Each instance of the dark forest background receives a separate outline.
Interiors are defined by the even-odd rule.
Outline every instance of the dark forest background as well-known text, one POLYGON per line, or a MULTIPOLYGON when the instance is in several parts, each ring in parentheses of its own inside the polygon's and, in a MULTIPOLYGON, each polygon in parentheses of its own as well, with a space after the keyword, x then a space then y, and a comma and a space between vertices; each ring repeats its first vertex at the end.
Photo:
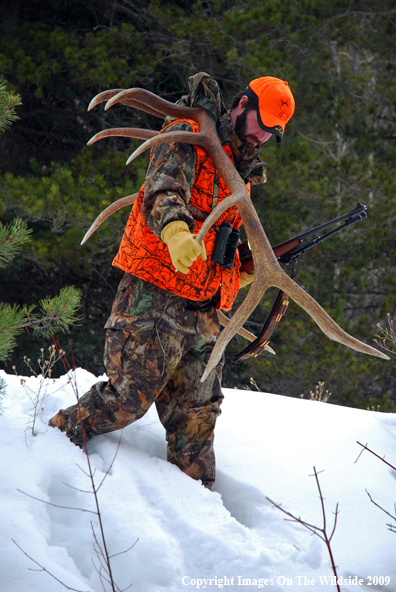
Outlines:
MULTIPOLYGON (((268 165, 268 184, 253 189, 252 198, 271 243, 276 244, 354 208, 358 201, 368 206, 368 218, 305 255, 299 264, 298 281, 347 332, 372 345, 378 321, 385 325, 386 312, 395 317, 396 187, 396 9, 392 0, 282 0, 209 0, 205 1, 183 0, 15 0, 1 3, 0 38, 0 79, 6 79, 8 88, 20 93, 24 104, 16 109, 20 118, 0 139, 0 220, 5 223, 22 216, 33 231, 32 240, 15 262, 0 273, 0 302, 32 303, 70 284, 83 291, 82 322, 67 335, 58 336, 64 347, 71 338, 76 365, 102 375, 103 329, 122 272, 111 267, 129 213, 127 208, 111 217, 82 248, 78 244, 97 214, 119 197, 136 192, 144 180, 148 153, 126 168, 125 161, 137 143, 123 139, 108 139, 87 148, 88 139, 103 128, 129 126, 159 129, 159 120, 122 106, 104 112, 102 105, 87 113, 90 98, 105 89, 143 87, 173 102, 186 92, 188 76, 199 71, 206 71, 219 81, 226 103, 253 78, 268 75, 288 80, 296 100, 296 111, 281 146, 271 141, 261 152, 268 165)), ((235 337, 228 350, 223 386, 243 388, 252 376, 261 390, 293 396, 307 395, 321 380, 332 393, 330 402, 367 408, 379 404, 382 411, 395 411, 396 391, 395 364, 359 354, 326 339, 310 318, 292 302, 272 341, 277 357, 266 354, 237 366, 229 361, 247 342, 235 337)), ((6 370, 26 374, 23 355, 33 357, 43 342, 23 335, 6 370)), ((276 294, 269 290, 246 327, 258 332, 276 294)))

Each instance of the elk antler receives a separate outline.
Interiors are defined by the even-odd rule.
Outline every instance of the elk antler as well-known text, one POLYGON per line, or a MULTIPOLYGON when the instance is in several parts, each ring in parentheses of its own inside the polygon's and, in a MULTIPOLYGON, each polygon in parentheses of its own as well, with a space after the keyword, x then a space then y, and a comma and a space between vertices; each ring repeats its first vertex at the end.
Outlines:
MULTIPOLYGON (((111 103, 111 99, 115 96, 119 97, 118 98, 117 103, 120 102, 125 105, 130 107, 134 107, 144 111, 157 117, 163 120, 164 115, 160 112, 155 109, 150 107, 136 99, 130 98, 126 95, 123 97, 124 93, 129 93, 123 89, 114 89, 100 93, 93 98, 90 103, 87 110, 90 111, 97 105, 103 102, 107 102, 111 103)), ((109 105, 106 107, 109 108, 109 105)))
POLYGON ((95 220, 89 229, 86 233, 80 244, 83 245, 98 228, 102 223, 114 213, 120 209, 129 205, 133 205, 136 200, 138 193, 134 193, 136 194, 129 195, 119 199, 115 202, 109 206, 102 212, 99 215, 95 220))
POLYGON ((149 139, 130 156, 127 163, 146 150, 161 143, 181 142, 202 146, 209 156, 231 191, 231 195, 218 204, 204 222, 196 238, 198 242, 202 241, 209 229, 226 209, 237 204, 248 238, 255 263, 255 278, 247 296, 219 337, 202 378, 202 382, 218 363, 227 344, 251 314, 268 288, 274 286, 284 291, 312 317, 327 337, 355 350, 384 359, 390 359, 385 354, 351 336, 341 329, 313 298, 300 287, 280 268, 243 181, 225 152, 218 137, 215 123, 202 108, 188 107, 173 104, 143 89, 131 89, 120 92, 108 91, 95 97, 91 103, 89 108, 111 97, 105 108, 107 109, 120 102, 162 117, 168 116, 180 119, 189 119, 195 121, 201 130, 197 133, 176 131, 158 135, 149 139))

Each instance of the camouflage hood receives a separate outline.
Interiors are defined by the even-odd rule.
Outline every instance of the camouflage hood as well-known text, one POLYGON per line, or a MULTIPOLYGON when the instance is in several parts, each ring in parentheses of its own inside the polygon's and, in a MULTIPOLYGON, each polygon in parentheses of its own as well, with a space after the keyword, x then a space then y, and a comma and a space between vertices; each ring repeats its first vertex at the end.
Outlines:
MULTIPOLYGON (((229 144, 232 150, 234 156, 235 166, 242 178, 254 184, 264 183, 266 180, 266 163, 260 160, 259 155, 259 149, 246 142, 240 140, 235 131, 231 122, 230 112, 226 108, 219 85, 214 79, 204 72, 200 72, 188 78, 189 93, 181 97, 176 103, 188 107, 200 107, 206 110, 209 115, 216 123, 219 137, 222 145, 229 144)), ((175 120, 167 117, 164 123, 164 126, 175 120)))
POLYGON ((201 107, 206 110, 213 120, 217 123, 220 117, 227 112, 218 83, 205 72, 200 72, 188 78, 189 93, 176 102, 178 104, 189 107, 201 107))

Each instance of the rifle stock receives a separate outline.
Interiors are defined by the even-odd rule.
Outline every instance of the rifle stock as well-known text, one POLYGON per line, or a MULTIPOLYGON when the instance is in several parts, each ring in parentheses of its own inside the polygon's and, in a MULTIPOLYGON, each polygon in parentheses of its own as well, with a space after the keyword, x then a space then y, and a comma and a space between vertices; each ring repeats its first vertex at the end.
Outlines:
MULTIPOLYGON (((240 257, 241 265, 240 272, 244 271, 250 274, 254 273, 254 263, 251 250, 250 249, 247 240, 238 246, 239 255, 240 257)), ((273 248, 274 253, 277 259, 287 254, 302 244, 303 241, 297 238, 284 242, 278 245, 273 248)))

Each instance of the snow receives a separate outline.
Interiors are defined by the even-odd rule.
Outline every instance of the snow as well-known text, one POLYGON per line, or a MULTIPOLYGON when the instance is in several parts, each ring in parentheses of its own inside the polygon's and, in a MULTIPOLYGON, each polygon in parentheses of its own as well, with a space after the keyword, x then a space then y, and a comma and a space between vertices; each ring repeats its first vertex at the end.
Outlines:
MULTIPOLYGON (((300 525, 285 520, 286 516, 268 501, 267 497, 309 523, 323 527, 321 504, 313 472, 316 466, 325 502, 328 530, 330 534, 337 502, 340 511, 332 545, 342 591, 396 591, 396 535, 386 528, 391 519, 369 500, 366 488, 374 500, 392 514, 396 497, 396 472, 365 450, 355 463, 362 449, 357 440, 396 466, 396 415, 348 408, 265 393, 224 389, 225 398, 216 428, 215 445, 218 477, 211 492, 167 462, 165 436, 153 405, 145 417, 124 430, 117 456, 98 494, 105 534, 110 556, 124 551, 136 542, 132 549, 111 559, 114 579, 121 590, 132 584, 133 592, 216 590, 281 592, 319 590, 324 592, 336 590, 326 544, 300 525)), ((0 554, 1 592, 57 592, 66 588, 29 559, 26 554, 70 588, 98 592, 103 589, 91 560, 97 561, 93 547, 91 520, 99 537, 97 514, 55 507, 29 497, 72 508, 95 510, 87 472, 87 457, 58 430, 47 427, 48 418, 76 401, 67 376, 46 383, 48 391, 35 426, 36 437, 29 428, 32 405, 24 386, 37 391, 40 379, 31 376, 23 386, 19 377, 0 372, 7 385, 0 418, 2 466, 0 517, 0 554)), ((120 431, 95 438, 88 443, 89 456, 98 486, 112 462, 120 440, 120 431)), ((75 371, 79 394, 83 394, 98 379, 83 369, 75 371)))

